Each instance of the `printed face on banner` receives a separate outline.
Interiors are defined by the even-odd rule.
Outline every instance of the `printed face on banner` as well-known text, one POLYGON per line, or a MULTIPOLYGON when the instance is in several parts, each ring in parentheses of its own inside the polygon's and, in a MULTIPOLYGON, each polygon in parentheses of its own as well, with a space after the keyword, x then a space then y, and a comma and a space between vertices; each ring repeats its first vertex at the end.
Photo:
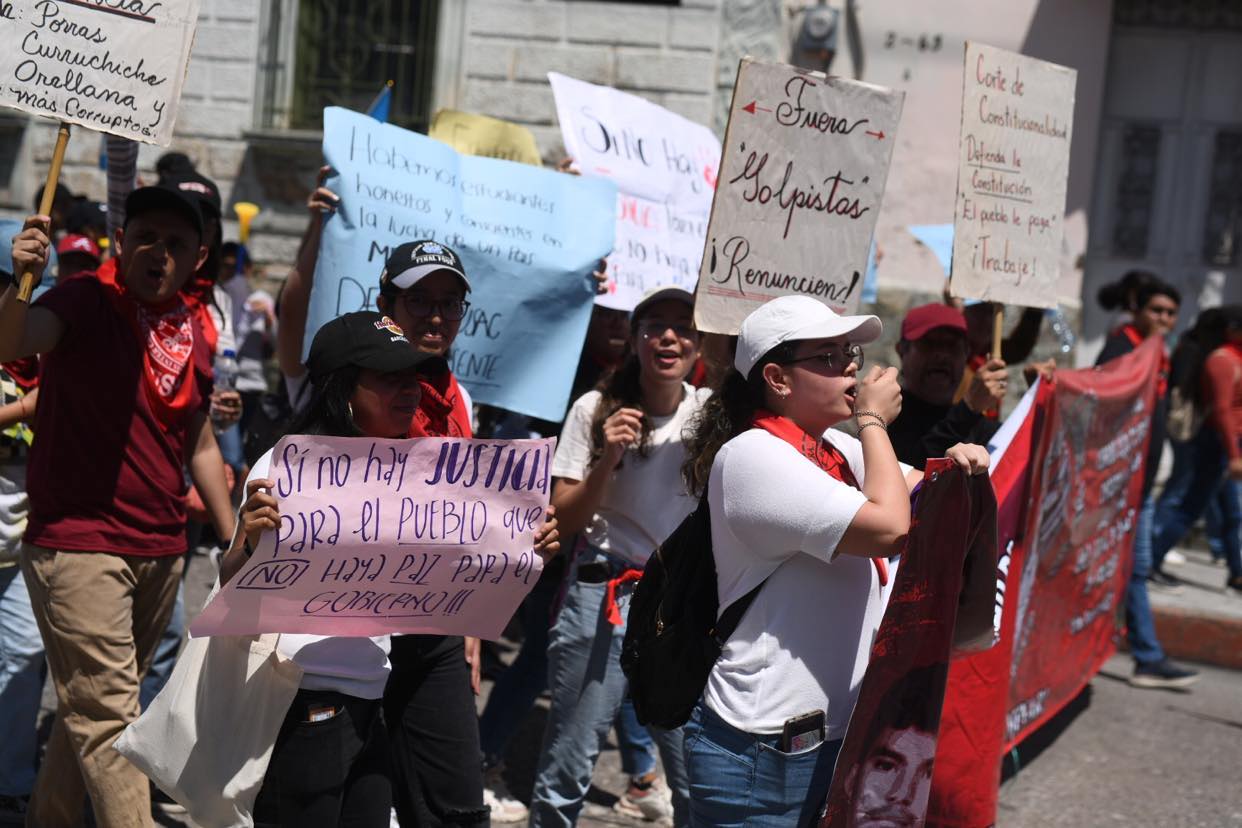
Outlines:
POLYGON ((327 183, 341 198, 338 210, 325 223, 311 299, 304 349, 324 322, 349 311, 375 308, 380 274, 390 250, 404 242, 434 239, 458 252, 472 288, 469 307, 447 356, 454 373, 476 401, 557 422, 564 415, 595 292, 591 273, 613 247, 616 188, 611 182, 566 175, 511 161, 460 155, 443 143, 338 107, 324 110, 324 156, 335 172, 327 183))
POLYGON ((198 15, 199 0, 129 0, 125 2, 51 2, 47 0, 0 0, 0 74, 0 105, 144 142, 165 146, 170 143, 198 15))
POLYGON ((542 524, 549 497, 551 455, 555 440, 480 441, 443 438, 392 440, 287 435, 273 448, 269 473, 280 508, 280 529, 265 533, 250 559, 213 599, 191 627, 193 636, 240 635, 274 632, 367 637, 389 633, 426 633, 497 638, 538 577, 543 564, 533 549, 533 535, 542 524))
POLYGON ((701 331, 735 334, 748 313, 771 299, 790 294, 810 295, 841 313, 858 308, 870 244, 878 216, 904 94, 879 87, 746 58, 739 66, 720 173, 696 297, 696 321, 701 331))
POLYGON ((1075 70, 970 41, 966 47, 951 290, 954 296, 1033 307, 1054 307, 1061 251, 1076 79, 1075 70))
POLYGON ((637 96, 549 72, 565 147, 584 177, 604 177, 617 183, 616 246, 608 261, 608 292, 596 302, 612 309, 631 310, 647 290, 659 286, 681 286, 693 292, 698 273, 720 156, 720 143, 711 130, 637 96))

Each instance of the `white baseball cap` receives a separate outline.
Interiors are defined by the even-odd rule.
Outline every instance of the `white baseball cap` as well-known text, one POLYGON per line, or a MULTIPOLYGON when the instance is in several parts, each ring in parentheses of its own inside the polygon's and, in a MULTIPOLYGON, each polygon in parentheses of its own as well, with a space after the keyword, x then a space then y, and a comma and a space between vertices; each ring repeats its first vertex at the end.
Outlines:
POLYGON ((745 377, 766 353, 783 342, 836 337, 851 334, 852 343, 863 344, 877 340, 882 335, 882 322, 874 315, 840 316, 818 300, 803 295, 790 295, 771 300, 754 311, 743 321, 739 332, 734 366, 745 377))
POLYGON ((633 319, 638 319, 646 309, 658 302, 666 300, 674 300, 679 301, 693 308, 695 299, 693 294, 684 288, 673 286, 661 286, 650 289, 646 292, 634 308, 631 315, 633 319))

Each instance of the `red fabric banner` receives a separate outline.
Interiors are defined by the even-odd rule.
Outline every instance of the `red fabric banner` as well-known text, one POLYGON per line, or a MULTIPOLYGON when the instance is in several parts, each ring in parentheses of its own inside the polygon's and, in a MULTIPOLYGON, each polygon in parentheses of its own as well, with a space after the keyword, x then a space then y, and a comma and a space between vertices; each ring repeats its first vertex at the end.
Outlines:
POLYGON ((1053 382, 1042 383, 992 474, 998 502, 998 530, 1001 552, 997 583, 998 643, 991 650, 959 658, 951 665, 926 825, 977 828, 995 824, 1001 756, 1068 704, 1115 651, 1119 612, 1131 567, 1131 555, 1162 347, 1155 337, 1131 353, 1098 368, 1058 372, 1053 382))

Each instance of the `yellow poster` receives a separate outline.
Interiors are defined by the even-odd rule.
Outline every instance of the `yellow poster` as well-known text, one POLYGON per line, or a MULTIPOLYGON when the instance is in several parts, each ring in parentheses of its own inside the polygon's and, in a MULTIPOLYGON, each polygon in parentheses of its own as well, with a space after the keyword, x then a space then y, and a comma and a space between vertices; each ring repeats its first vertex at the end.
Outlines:
POLYGON ((459 152, 471 155, 503 159, 540 166, 542 162, 533 134, 526 128, 514 123, 485 116, 448 109, 441 109, 435 113, 429 132, 430 137, 444 142, 459 152))

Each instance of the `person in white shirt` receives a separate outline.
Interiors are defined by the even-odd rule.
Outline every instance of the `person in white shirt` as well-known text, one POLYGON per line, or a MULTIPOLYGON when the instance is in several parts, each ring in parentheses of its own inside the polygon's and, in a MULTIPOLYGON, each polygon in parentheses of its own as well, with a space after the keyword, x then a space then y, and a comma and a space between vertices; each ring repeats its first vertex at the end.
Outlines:
MULTIPOLYGON (((650 291, 636 307, 631 318, 630 351, 619 368, 572 404, 551 468, 555 483, 552 497, 563 533, 581 534, 578 557, 572 562, 563 606, 550 632, 548 654, 551 701, 530 809, 530 825, 536 828, 576 824, 601 746, 628 690, 619 661, 632 589, 648 556, 694 508, 677 472, 685 459, 683 432, 708 395, 684 382, 697 360, 699 337, 692 320, 693 295, 677 287, 650 291)), ((654 732, 672 793, 675 825, 685 825, 687 802, 680 730, 654 732)))
MULTIPOLYGON (((282 726, 253 811, 258 824, 308 828, 344 825, 379 828, 390 825, 392 757, 381 708, 390 672, 390 637, 339 637, 282 634, 276 645, 305 671, 301 685, 282 726)), ((326 323, 314 336, 307 363, 313 393, 306 409, 291 427, 291 433, 404 438, 421 398, 420 383, 449 367, 442 357, 413 348, 396 323, 377 312, 353 312, 326 323)), ((275 483, 267 477, 271 450, 257 461, 246 483, 238 530, 222 563, 221 580, 226 583, 241 567, 263 533, 279 528, 279 504, 270 492, 275 483)), ((560 551, 555 521, 550 519, 536 536, 536 549, 545 555, 560 551)), ((471 724, 474 716, 472 707, 465 715, 471 724)), ((449 698, 441 706, 449 710, 449 698)))
MULTIPOLYGON (((767 302, 742 322, 733 369, 698 419, 684 470, 690 492, 708 495, 720 611, 760 587, 710 674, 702 699, 683 729, 691 800, 690 825, 803 825, 814 821, 827 793, 837 755, 885 606, 891 558, 901 552, 910 526, 910 493, 923 474, 898 462, 885 430, 902 408, 896 369, 874 367, 859 381, 863 345, 881 336, 881 322, 874 316, 840 316, 809 296, 787 296, 767 302), (858 439, 830 428, 853 417, 859 422, 858 439)), ((972 473, 987 472, 988 457, 983 447, 958 444, 948 454, 972 473)))

